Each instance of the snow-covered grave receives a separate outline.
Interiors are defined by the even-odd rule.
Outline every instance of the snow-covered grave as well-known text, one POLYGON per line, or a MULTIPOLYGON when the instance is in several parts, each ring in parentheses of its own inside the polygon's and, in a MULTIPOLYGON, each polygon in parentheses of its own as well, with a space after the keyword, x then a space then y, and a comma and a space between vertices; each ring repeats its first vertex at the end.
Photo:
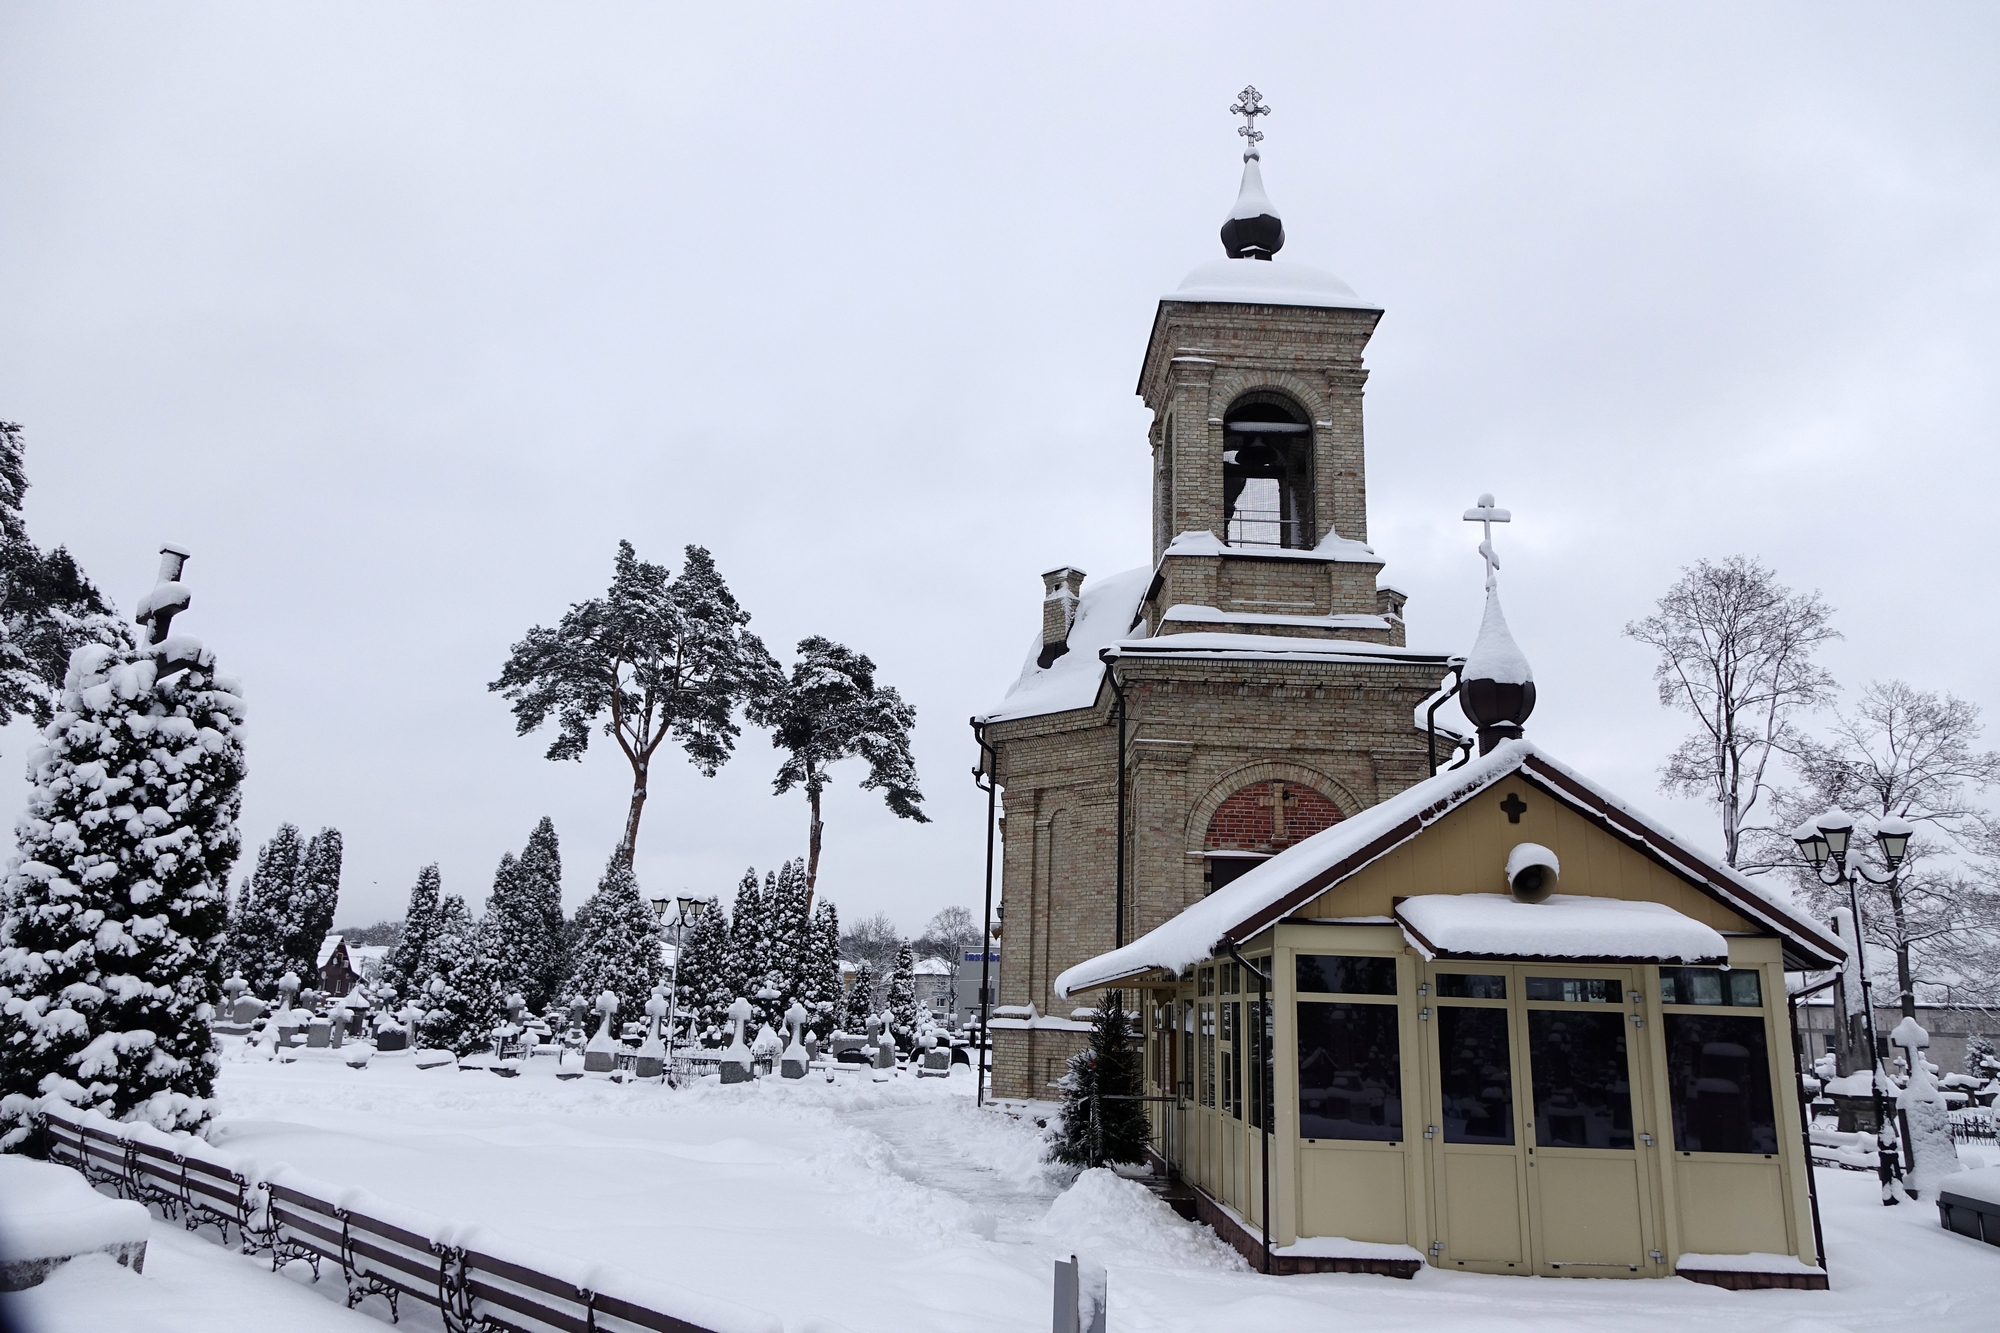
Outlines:
MULTIPOLYGON (((250 1059, 224 1063, 214 1144, 270 1177, 302 1182, 409 1217, 425 1215, 499 1250, 615 1286, 639 1283, 737 1313, 744 1326, 810 1333, 1048 1329, 1056 1260, 1080 1257, 1084 1289, 1108 1297, 1108 1333, 1256 1326, 1260 1333, 1323 1331, 1333 1310, 1344 1328, 1430 1330, 1684 1330, 1691 1319, 1728 1319, 1733 1333, 1795 1333, 1799 1329, 1934 1333, 1991 1328, 2000 1292, 2000 1250, 1945 1230, 1930 1205, 1881 1206, 1872 1174, 1823 1168, 1818 1174, 1832 1290, 1733 1292, 1687 1282, 1495 1277, 1422 1269, 1412 1281, 1353 1275, 1262 1277, 1204 1228, 1184 1222, 1139 1183, 1099 1170, 1072 1183, 1042 1162, 1045 1108, 976 1109, 968 1071, 927 1079, 852 1066, 722 1087, 713 1075, 688 1088, 555 1078, 551 1062, 533 1062, 515 1079, 386 1057, 354 1070, 337 1061, 250 1059)), ((269 1262, 187 1235, 176 1222, 155 1221, 144 1276, 92 1259, 77 1260, 0 1309, 35 1330, 244 1326, 350 1330, 384 1326, 379 1298, 349 1312, 338 1267, 325 1264, 319 1282, 300 1261, 273 1277, 269 1262)), ((403 1324, 434 1329, 436 1312, 405 1301, 403 1324)), ((1968 1167, 2000 1162, 2000 1152, 1962 1147, 1968 1167)))
POLYGON ((94 1191, 82 1175, 70 1167, 0 1153, 0 1291, 19 1291, 44 1281, 51 1272, 80 1256, 94 1254, 138 1272, 143 1269, 150 1224, 146 1209, 137 1203, 107 1198, 94 1191))

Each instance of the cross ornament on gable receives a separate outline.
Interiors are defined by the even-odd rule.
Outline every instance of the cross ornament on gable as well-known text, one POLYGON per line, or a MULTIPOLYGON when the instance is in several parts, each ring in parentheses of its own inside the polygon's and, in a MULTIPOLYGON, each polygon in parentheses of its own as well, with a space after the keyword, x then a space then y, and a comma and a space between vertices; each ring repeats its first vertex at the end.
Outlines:
POLYGON ((1522 815, 1528 807, 1515 792, 1510 791, 1500 805, 1502 810, 1507 814, 1509 822, 1513 824, 1518 824, 1522 815))
POLYGON ((1248 140, 1243 158, 1246 162, 1261 157, 1256 145, 1263 139, 1264 134, 1255 128, 1256 117, 1270 113, 1270 108, 1262 103, 1259 91, 1252 85, 1248 85, 1239 96, 1238 100, 1230 109, 1231 114, 1246 117, 1246 124, 1236 131, 1248 140))
POLYGON ((1295 804, 1298 800, 1297 795, 1286 791, 1286 784, 1279 779, 1270 783, 1270 795, 1258 799, 1259 805, 1272 809, 1272 839, 1275 844, 1288 841, 1288 828, 1286 814, 1287 803, 1295 804))
POLYGON ((1490 593, 1495 588, 1495 573, 1500 566, 1491 539, 1491 526, 1495 523, 1506 523, 1511 521, 1511 511, 1495 507, 1493 494, 1488 493, 1480 495, 1476 507, 1466 510, 1463 517, 1465 521, 1482 523, 1483 539, 1478 549, 1486 564, 1486 590, 1490 593))

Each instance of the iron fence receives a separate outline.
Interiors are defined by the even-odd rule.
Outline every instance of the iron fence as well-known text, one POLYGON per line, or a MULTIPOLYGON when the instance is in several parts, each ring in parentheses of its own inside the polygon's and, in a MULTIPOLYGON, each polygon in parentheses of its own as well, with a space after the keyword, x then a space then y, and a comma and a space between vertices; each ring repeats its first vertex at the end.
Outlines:
MULTIPOLYGON (((49 1160, 73 1166, 94 1183, 156 1208, 192 1232, 215 1225, 226 1245, 233 1227, 243 1254, 269 1254, 274 1271, 297 1259, 308 1263, 317 1279, 324 1263, 337 1265, 346 1283, 346 1303, 351 1309, 372 1296, 381 1299, 393 1324, 406 1298, 436 1308, 448 1333, 776 1333, 781 1321, 747 1311, 730 1311, 719 1330, 483 1249, 429 1236, 319 1196, 298 1184, 261 1179, 215 1158, 199 1138, 146 1131, 53 1107, 40 1116, 41 1146, 49 1160)), ((721 1304, 694 1296, 694 1305, 721 1304)))

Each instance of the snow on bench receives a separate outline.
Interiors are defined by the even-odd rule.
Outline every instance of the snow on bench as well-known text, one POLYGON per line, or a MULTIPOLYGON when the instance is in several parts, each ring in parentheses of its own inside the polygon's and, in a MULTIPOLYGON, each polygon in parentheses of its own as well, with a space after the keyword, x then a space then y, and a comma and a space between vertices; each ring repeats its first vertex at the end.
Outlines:
POLYGON ((110 1199, 98 1193, 78 1171, 58 1164, 7 1154, 0 1154, 0 1291, 18 1291, 41 1283, 56 1267, 84 1253, 104 1253, 136 1272, 142 1271, 151 1219, 145 1207, 135 1202, 110 1199))

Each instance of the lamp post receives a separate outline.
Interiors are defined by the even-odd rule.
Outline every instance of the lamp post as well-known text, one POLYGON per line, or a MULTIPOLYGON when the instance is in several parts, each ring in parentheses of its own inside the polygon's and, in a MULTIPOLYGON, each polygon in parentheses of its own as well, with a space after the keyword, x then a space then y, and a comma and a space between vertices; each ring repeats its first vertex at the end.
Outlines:
POLYGON ((1874 1010, 1862 946, 1864 936, 1858 898, 1858 882, 1864 878, 1874 885, 1891 885, 1906 854, 1911 831, 1909 825, 1899 819, 1885 819, 1876 826, 1876 838, 1890 872, 1886 879, 1878 879, 1848 855, 1855 822, 1836 806, 1793 831, 1791 836, 1821 883, 1829 887, 1845 883, 1849 897, 1849 908, 1856 927, 1851 945, 1856 951, 1856 969, 1860 983, 1870 1059, 1871 1087, 1877 1120, 1878 1170, 1884 1206, 1898 1204, 1893 1182, 1900 1175, 1898 1158, 1889 1151, 1887 1114, 1882 1093, 1883 1073, 1875 1027, 1874 1010), (1824 874, 1827 861, 1833 861, 1836 874, 1830 879, 1824 874))
POLYGON ((652 899, 651 903, 664 926, 672 931, 675 956, 667 984, 666 1055, 670 1082, 677 1020, 678 968, 685 930, 704 913, 709 904, 708 900, 685 895, 673 898, 661 897, 652 899), (669 907, 675 912, 672 921, 668 919, 669 907))

